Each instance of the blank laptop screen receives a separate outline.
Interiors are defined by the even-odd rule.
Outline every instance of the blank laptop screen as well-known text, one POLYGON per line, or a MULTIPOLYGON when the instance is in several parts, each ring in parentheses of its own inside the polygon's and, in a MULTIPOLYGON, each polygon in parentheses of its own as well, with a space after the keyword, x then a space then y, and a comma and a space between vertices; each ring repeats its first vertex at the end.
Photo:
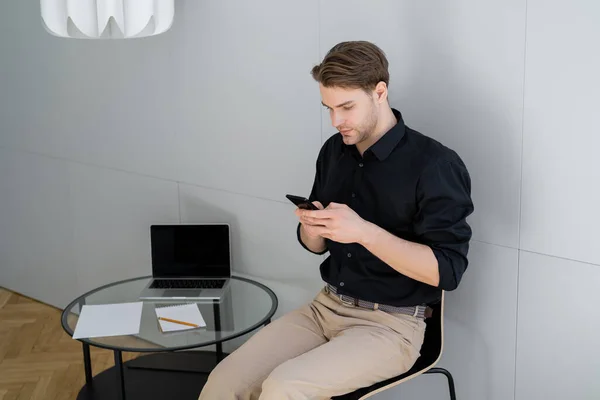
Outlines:
POLYGON ((228 225, 216 224, 218 225, 151 225, 151 245, 153 276, 158 277, 230 277, 230 234, 228 225))

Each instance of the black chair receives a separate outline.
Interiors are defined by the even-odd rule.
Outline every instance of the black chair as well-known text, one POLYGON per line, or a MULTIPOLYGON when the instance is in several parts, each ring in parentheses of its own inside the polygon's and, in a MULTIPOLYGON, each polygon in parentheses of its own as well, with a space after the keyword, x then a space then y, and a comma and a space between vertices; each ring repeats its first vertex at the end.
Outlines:
POLYGON ((434 368, 441 357, 443 348, 443 332, 444 296, 444 291, 440 301, 436 304, 430 305, 433 311, 431 317, 426 319, 426 327, 424 341, 421 350, 421 355, 410 370, 403 374, 393 378, 380 382, 369 387, 361 388, 353 392, 338 396, 333 397, 332 400, 361 400, 366 399, 374 395, 385 391, 422 374, 442 374, 446 376, 448 383, 451 400, 456 400, 455 387, 453 378, 449 371, 443 368, 434 368))

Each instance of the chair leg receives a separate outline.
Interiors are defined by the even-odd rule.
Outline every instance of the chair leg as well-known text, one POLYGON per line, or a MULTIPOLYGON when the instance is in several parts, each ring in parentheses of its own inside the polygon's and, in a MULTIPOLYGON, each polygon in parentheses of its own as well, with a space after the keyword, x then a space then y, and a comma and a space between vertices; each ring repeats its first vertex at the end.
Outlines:
POLYGON ((435 367, 437 368, 432 368, 424 373, 428 374, 432 374, 437 373, 445 375, 448 381, 448 383, 450 395, 451 400, 456 400, 455 386, 453 378, 449 371, 443 368, 439 368, 435 367))

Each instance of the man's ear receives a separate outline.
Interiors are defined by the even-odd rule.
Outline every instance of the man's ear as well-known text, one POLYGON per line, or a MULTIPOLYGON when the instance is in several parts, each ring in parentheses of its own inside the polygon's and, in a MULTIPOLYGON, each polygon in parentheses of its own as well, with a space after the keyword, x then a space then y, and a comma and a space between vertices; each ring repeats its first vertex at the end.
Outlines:
POLYGON ((385 82, 381 81, 375 86, 376 99, 379 104, 383 103, 387 100, 388 90, 387 86, 385 82))

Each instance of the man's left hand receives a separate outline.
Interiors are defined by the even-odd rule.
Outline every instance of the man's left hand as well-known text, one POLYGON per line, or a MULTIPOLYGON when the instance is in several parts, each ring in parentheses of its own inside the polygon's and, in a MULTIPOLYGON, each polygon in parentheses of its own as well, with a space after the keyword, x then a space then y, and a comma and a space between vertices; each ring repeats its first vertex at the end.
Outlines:
POLYGON ((314 225, 313 230, 321 236, 336 242, 343 243, 361 243, 368 227, 369 223, 363 219, 353 210, 345 204, 331 203, 323 210, 314 211, 308 210, 302 210, 301 221, 310 225, 314 225))

